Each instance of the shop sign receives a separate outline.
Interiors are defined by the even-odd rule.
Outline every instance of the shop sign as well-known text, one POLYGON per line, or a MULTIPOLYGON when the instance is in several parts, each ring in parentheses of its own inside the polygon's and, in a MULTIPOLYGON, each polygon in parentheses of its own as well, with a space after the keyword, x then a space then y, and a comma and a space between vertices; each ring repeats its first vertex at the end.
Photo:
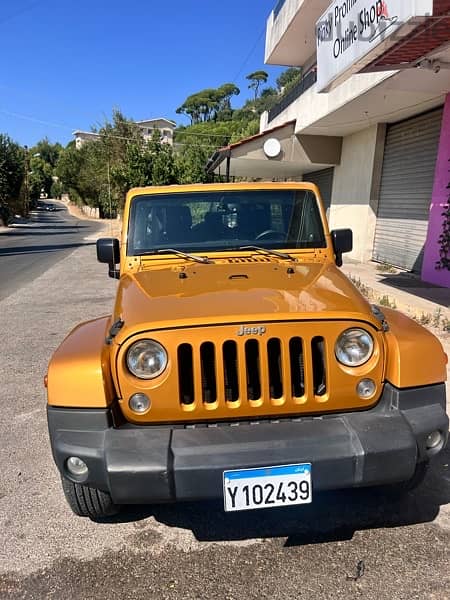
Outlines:
POLYGON ((394 37, 396 32, 414 17, 432 15, 433 7, 433 0, 335 0, 316 24, 317 66, 317 91, 324 91, 330 84, 383 42, 394 37))

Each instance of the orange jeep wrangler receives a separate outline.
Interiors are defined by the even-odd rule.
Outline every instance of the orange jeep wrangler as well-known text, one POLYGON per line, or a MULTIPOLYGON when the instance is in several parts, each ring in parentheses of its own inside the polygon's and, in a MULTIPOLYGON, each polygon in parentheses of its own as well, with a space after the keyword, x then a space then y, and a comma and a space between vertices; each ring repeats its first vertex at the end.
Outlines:
POLYGON ((352 250, 352 232, 346 229, 330 231, 316 185, 305 183, 239 183, 141 188, 129 191, 124 210, 122 240, 105 238, 97 240, 98 261, 109 264, 109 275, 119 280, 113 314, 78 325, 52 356, 48 372, 48 423, 53 454, 70 508, 78 515, 100 518, 113 514, 123 505, 222 498, 225 512, 311 503, 317 491, 405 482, 418 484, 430 459, 445 447, 448 431, 445 396, 446 358, 439 341, 427 330, 397 311, 371 306, 339 269, 343 253, 352 250))

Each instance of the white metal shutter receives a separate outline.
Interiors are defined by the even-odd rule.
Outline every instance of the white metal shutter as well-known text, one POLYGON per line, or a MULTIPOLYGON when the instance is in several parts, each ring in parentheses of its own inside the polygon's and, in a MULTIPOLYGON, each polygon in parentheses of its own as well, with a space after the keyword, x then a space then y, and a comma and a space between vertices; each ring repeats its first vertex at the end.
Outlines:
POLYGON ((379 200, 373 255, 375 261, 383 262, 412 271, 420 271, 423 258, 423 250, 426 239, 430 207, 440 135, 443 110, 439 109, 403 122, 389 126, 387 132, 379 200))
POLYGON ((334 171, 334 167, 329 168, 309 173, 303 175, 303 180, 306 182, 310 182, 316 184, 319 188, 324 205, 325 209, 328 213, 331 202, 334 171))

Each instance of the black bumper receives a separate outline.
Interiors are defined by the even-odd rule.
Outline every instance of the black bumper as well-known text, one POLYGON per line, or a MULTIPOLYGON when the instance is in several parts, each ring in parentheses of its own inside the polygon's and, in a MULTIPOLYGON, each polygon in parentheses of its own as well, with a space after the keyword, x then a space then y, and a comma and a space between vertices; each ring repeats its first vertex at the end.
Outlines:
POLYGON ((447 438, 449 421, 445 411, 445 388, 444 384, 400 391, 387 383, 380 401, 375 408, 364 412, 348 413, 316 418, 308 417, 289 420, 252 423, 201 425, 195 427, 145 426, 127 426, 114 428, 111 412, 106 409, 78 409, 48 408, 48 422, 53 455, 60 472, 66 477, 77 481, 66 472, 65 463, 69 456, 79 456, 89 467, 88 477, 78 481, 109 492, 117 504, 160 502, 221 497, 223 493, 222 475, 224 470, 265 466, 283 465, 306 462, 312 463, 312 479, 315 490, 368 486, 406 480, 412 476, 418 463, 427 460, 440 450, 427 451, 426 438, 432 431, 439 430, 447 438))

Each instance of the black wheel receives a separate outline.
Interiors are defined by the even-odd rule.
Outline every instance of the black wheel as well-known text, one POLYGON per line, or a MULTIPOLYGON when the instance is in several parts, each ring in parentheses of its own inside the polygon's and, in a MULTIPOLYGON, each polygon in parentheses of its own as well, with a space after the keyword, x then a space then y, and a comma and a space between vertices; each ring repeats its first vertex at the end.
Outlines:
POLYGON ((75 514, 79 516, 88 517, 92 519, 100 519, 112 516, 116 514, 120 511, 120 506, 114 504, 109 493, 73 482, 62 477, 62 485, 65 497, 70 507, 75 514))

